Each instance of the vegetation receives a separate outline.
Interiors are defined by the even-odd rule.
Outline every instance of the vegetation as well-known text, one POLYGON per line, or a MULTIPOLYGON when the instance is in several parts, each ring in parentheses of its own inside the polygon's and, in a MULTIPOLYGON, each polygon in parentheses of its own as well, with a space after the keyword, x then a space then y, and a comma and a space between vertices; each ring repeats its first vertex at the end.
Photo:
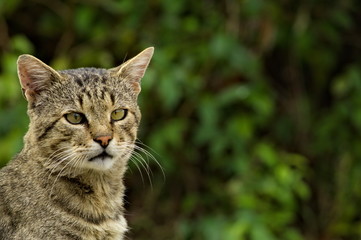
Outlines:
POLYGON ((127 205, 131 239, 248 240, 332 240, 336 239, 351 240, 360 238, 361 210, 361 147, 361 68, 360 1, 354 0, 306 1, 218 0, 151 0, 147 1, 133 0, 112 1, 108 0, 0 0, 0 136, 0 162, 3 166, 22 146, 22 137, 27 128, 26 103, 21 94, 16 71, 16 57, 23 53, 33 54, 56 69, 74 68, 84 66, 113 67, 145 48, 154 45, 156 49, 154 58, 143 82, 140 102, 143 118, 139 139, 147 145, 164 169, 165 175, 153 160, 149 160, 152 173, 149 181, 145 170, 140 174, 136 165, 132 165, 127 177, 127 205))

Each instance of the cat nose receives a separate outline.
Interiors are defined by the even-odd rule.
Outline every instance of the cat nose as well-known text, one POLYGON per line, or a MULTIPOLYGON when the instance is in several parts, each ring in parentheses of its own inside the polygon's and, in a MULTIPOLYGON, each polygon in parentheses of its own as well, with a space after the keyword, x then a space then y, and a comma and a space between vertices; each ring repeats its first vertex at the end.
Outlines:
POLYGON ((100 136, 96 136, 98 137, 94 138, 94 141, 98 143, 103 147, 104 147, 104 148, 108 146, 109 142, 112 140, 112 136, 108 135, 104 135, 100 136))

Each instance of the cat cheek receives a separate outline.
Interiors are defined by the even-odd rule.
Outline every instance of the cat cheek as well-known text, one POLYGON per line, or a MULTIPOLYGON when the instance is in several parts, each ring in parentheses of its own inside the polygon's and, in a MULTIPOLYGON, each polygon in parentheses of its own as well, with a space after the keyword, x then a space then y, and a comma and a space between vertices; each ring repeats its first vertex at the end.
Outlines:
POLYGON ((85 134, 82 134, 78 129, 78 133, 77 131, 75 131, 71 134, 72 136, 72 145, 74 146, 78 146, 83 147, 87 145, 88 144, 86 143, 90 141, 90 137, 85 134))

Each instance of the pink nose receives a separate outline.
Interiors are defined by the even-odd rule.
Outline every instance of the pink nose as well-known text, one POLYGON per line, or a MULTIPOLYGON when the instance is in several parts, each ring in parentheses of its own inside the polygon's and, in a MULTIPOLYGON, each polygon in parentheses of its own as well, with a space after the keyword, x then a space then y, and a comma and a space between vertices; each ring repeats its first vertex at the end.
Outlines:
POLYGON ((106 147, 107 147, 109 143, 112 139, 112 136, 108 135, 104 135, 106 136, 99 136, 94 139, 94 141, 99 143, 101 146, 106 147))

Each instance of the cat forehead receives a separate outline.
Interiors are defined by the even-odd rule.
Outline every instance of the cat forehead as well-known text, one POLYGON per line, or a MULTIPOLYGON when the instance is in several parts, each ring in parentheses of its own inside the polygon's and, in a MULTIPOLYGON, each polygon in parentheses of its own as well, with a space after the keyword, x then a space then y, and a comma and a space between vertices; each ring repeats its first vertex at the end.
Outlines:
POLYGON ((48 106, 52 106, 60 109, 64 107, 79 106, 86 108, 91 107, 93 110, 97 105, 101 108, 107 108, 104 106, 123 106, 134 107, 137 105, 136 97, 131 90, 127 83, 118 77, 112 75, 110 71, 106 69, 94 68, 81 68, 77 69, 63 70, 57 72, 60 74, 61 78, 56 81, 40 94, 39 102, 35 106, 44 106, 41 108, 48 106))
POLYGON ((77 69, 64 70, 59 71, 60 75, 65 79, 60 81, 63 89, 72 89, 72 93, 81 93, 98 92, 102 92, 101 98, 104 93, 111 93, 115 95, 120 95, 129 94, 132 92, 127 85, 126 81, 124 81, 118 77, 113 75, 110 71, 106 69, 96 68, 81 68, 77 69))
POLYGON ((58 71, 63 77, 70 80, 70 81, 74 81, 79 87, 82 87, 86 85, 93 85, 97 83, 100 84, 100 83, 105 84, 110 84, 109 80, 111 79, 111 76, 108 70, 99 68, 79 68, 77 69, 73 69, 58 71))

